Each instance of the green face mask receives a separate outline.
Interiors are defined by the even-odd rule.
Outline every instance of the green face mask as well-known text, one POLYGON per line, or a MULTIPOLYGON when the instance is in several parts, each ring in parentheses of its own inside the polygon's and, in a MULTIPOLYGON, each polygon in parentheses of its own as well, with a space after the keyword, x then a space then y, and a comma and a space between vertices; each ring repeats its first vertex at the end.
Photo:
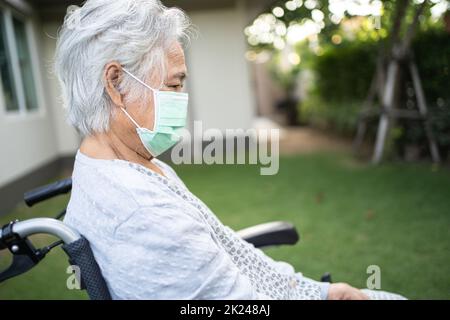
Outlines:
POLYGON ((136 126, 137 133, 141 141, 144 146, 152 156, 156 157, 173 146, 180 141, 181 137, 179 133, 180 129, 184 128, 186 124, 188 100, 188 94, 169 91, 160 91, 152 88, 146 84, 141 80, 123 68, 125 72, 144 86, 153 91, 155 113, 154 126, 153 130, 141 127, 135 121, 127 112, 124 108, 120 108, 136 126))

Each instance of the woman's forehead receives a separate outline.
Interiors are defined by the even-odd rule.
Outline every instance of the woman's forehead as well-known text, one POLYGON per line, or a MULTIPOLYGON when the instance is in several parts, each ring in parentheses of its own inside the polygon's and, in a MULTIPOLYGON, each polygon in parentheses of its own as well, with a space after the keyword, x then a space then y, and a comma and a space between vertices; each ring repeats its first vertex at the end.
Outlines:
POLYGON ((175 42, 168 48, 167 53, 167 58, 169 61, 172 60, 176 61, 177 59, 179 62, 180 63, 184 63, 184 59, 185 59, 184 55, 184 51, 180 43, 179 42, 175 42))
POLYGON ((182 78, 186 77, 187 70, 185 63, 185 58, 184 51, 181 45, 176 41, 169 49, 167 54, 168 74, 169 77, 177 77, 182 78))

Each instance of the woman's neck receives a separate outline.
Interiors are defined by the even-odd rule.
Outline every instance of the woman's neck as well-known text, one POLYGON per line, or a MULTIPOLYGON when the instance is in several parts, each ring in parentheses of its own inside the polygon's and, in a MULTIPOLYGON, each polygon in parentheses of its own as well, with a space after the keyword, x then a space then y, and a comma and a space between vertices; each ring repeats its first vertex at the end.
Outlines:
POLYGON ((98 159, 105 159, 110 160, 117 159, 124 160, 142 165, 153 171, 154 171, 164 176, 164 174, 159 167, 152 162, 153 157, 151 156, 147 158, 136 151, 130 148, 115 135, 112 133, 97 133, 85 137, 80 146, 80 152, 90 157, 98 159))

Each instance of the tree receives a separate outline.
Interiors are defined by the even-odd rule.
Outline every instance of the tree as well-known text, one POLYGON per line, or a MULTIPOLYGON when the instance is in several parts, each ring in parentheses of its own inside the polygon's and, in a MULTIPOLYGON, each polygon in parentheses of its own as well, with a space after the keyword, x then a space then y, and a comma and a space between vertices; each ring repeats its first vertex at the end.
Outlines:
MULTIPOLYGON (((276 1, 245 30, 251 48, 256 52, 269 51, 275 57, 288 48, 297 53, 302 62, 293 69, 297 72, 308 66, 325 52, 342 46, 346 43, 359 42, 375 43, 378 53, 376 73, 367 100, 371 100, 378 95, 382 111, 389 105, 405 103, 407 101, 397 101, 405 98, 397 92, 404 87, 402 73, 398 69, 401 64, 389 63, 393 60, 404 60, 413 55, 410 49, 412 40, 420 21, 422 31, 442 22, 438 19, 449 9, 449 2, 445 0, 407 0, 389 1, 369 0, 365 1, 349 0, 341 0, 319 1, 315 0, 297 1, 291 1, 276 1)), ((381 158, 382 143, 386 138, 386 129, 380 129, 378 135, 378 150, 373 162, 378 162, 381 158)), ((383 115, 381 127, 388 127, 389 116, 383 115)), ((433 157, 437 159, 436 152, 432 151, 433 157)), ((296 73, 287 73, 295 77, 296 73)), ((338 82, 335 87, 340 87, 338 82)))

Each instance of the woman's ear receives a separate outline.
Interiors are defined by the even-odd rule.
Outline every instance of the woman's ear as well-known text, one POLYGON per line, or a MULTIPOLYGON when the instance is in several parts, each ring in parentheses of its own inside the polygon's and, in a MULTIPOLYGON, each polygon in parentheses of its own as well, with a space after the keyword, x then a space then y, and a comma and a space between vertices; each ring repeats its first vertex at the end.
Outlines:
POLYGON ((116 62, 109 62, 105 67, 103 76, 103 80, 105 89, 113 103, 117 106, 122 107, 124 106, 122 94, 118 91, 118 86, 121 80, 122 73, 122 69, 120 64, 116 62))

